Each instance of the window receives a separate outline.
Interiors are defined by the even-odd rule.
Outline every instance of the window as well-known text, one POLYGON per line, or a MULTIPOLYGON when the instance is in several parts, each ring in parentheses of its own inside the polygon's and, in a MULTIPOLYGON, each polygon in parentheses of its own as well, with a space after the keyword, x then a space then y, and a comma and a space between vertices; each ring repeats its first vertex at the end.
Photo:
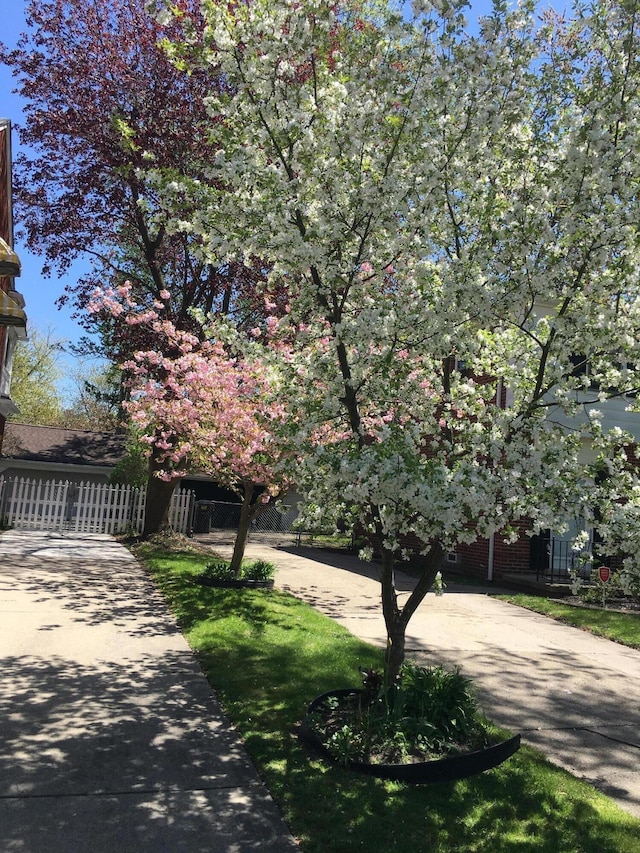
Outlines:
POLYGON ((13 356, 13 352, 15 347, 15 340, 9 335, 8 329, 4 336, 4 345, 0 353, 0 396, 9 396, 13 356))
MULTIPOLYGON (((589 377, 591 372, 589 360, 585 354, 574 354, 570 356, 570 361, 572 365, 571 376, 579 378, 584 377, 589 377)), ((598 388, 597 383, 593 383, 589 382, 589 387, 598 388)))
MULTIPOLYGON (((608 394, 615 395, 623 395, 629 398, 635 398, 640 389, 631 385, 631 380, 628 375, 628 371, 635 372, 636 366, 633 362, 621 361, 617 365, 622 372, 621 382, 619 386, 606 389, 608 394)), ((588 387, 593 390, 599 390, 601 386, 597 381, 590 379, 591 373, 591 368, 589 360, 585 354, 575 354, 569 357, 572 365, 571 376, 580 378, 585 377, 589 378, 589 381, 588 387)))

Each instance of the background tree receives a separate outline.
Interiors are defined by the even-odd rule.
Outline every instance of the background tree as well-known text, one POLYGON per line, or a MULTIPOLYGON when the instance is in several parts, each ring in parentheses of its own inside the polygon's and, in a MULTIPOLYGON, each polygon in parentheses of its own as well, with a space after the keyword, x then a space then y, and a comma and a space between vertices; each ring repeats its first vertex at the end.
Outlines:
POLYGON ((78 428, 96 431, 122 432, 125 428, 126 414, 123 408, 123 403, 126 396, 126 390, 123 385, 122 371, 118 367, 107 363, 93 364, 87 359, 82 359, 79 367, 73 374, 75 389, 71 391, 67 402, 65 415, 70 424, 78 428))
POLYGON ((116 464, 112 473, 108 479, 111 484, 127 485, 141 488, 146 485, 148 473, 148 445, 144 444, 134 430, 131 430, 129 440, 125 449, 125 455, 116 464))
POLYGON ((114 432, 123 430, 123 420, 121 371, 110 365, 93 366, 89 360, 82 361, 73 373, 75 388, 68 384, 69 372, 62 360, 68 353, 68 342, 57 338, 51 330, 42 331, 30 325, 28 339, 14 352, 12 394, 21 411, 8 419, 24 423, 94 431, 114 432))
MULTIPOLYGON (((151 307, 163 293, 162 311, 177 327, 199 333, 190 311, 193 307, 230 314, 241 309, 251 316, 253 281, 262 277, 262 266, 210 262, 201 255, 199 237, 167 227, 167 214, 144 170, 151 162, 173 174, 177 188, 184 176, 196 178, 214 153, 207 144, 210 124, 203 102, 205 94, 227 84, 210 69, 186 72, 169 61, 162 47, 163 38, 180 38, 187 20, 195 33, 200 32, 198 0, 182 0, 174 6, 177 15, 161 25, 141 0, 31 0, 27 6, 27 30, 14 51, 0 47, 0 59, 14 70, 18 92, 26 102, 24 125, 18 128, 22 146, 14 166, 15 215, 29 250, 44 257, 44 272, 65 276, 74 258, 93 258, 92 269, 77 282, 69 282, 61 301, 71 301, 81 324, 98 337, 99 345, 85 339, 84 350, 117 364, 154 342, 140 339, 144 327, 115 323, 108 312, 101 316, 85 310, 97 285, 132 281, 137 303, 151 307)), ((170 495, 150 476, 148 506, 160 505, 156 517, 164 519, 170 495)), ((194 213, 184 195, 171 213, 186 220, 194 213)), ((157 467, 151 456, 151 473, 157 467)))
MULTIPOLYGON (((289 460, 292 451, 283 427, 287 414, 277 395, 277 374, 264 368, 264 346, 253 347, 251 357, 233 356, 219 336, 225 337, 225 329, 210 322, 206 327, 209 335, 204 339, 176 328, 170 321, 161 319, 161 312, 139 310, 132 298, 132 287, 126 286, 96 294, 91 308, 96 311, 110 310, 119 321, 147 326, 149 335, 159 344, 151 350, 135 352, 132 359, 124 364, 130 396, 123 406, 130 413, 137 440, 151 450, 158 462, 158 477, 165 484, 179 478, 190 468, 211 474, 218 482, 235 492, 241 500, 239 524, 231 564, 232 570, 239 572, 252 519, 287 491, 291 485, 289 460)), ((154 519, 145 522, 144 535, 153 530, 154 519)), ((274 317, 264 325, 266 330, 278 323, 274 317)), ((261 328, 254 327, 253 338, 261 337, 261 328)))
POLYGON ((15 420, 26 423, 44 425, 62 425, 64 421, 64 399, 59 388, 59 382, 62 377, 60 358, 64 351, 66 342, 57 338, 51 330, 40 331, 30 326, 28 339, 15 349, 13 360, 11 396, 19 409, 19 413, 9 416, 8 420, 15 420))
MULTIPOLYGON (((407 22, 400 8, 319 0, 256 0, 249 4, 209 4, 202 54, 182 41, 171 48, 177 61, 222 69, 228 87, 209 93, 216 159, 207 184, 192 185, 194 215, 188 224, 216 259, 262 257, 268 262, 269 278, 287 281, 290 306, 273 333, 290 343, 289 355, 268 349, 283 378, 281 394, 300 413, 292 427, 301 454, 296 479, 316 505, 336 515, 350 510, 381 554, 382 607, 387 627, 387 678, 394 681, 403 662, 406 625, 436 578, 444 551, 498 532, 512 540, 516 523, 538 531, 573 516, 595 521, 598 504, 637 505, 637 475, 626 463, 628 436, 603 430, 598 401, 638 387, 634 355, 640 340, 638 226, 640 73, 635 2, 577 5, 569 25, 551 18, 537 31, 530 4, 508 13, 500 3, 480 24, 478 36, 467 35, 460 2, 414 3, 415 19, 407 22), (393 571, 410 542, 422 549, 422 573, 413 592, 400 602, 393 571), (604 480, 595 473, 604 466, 629 476, 604 480), (574 369, 576 352, 591 366, 591 377, 574 369), (602 458, 596 467, 584 460, 586 445, 602 458)), ((172 205, 177 187, 165 180, 167 204, 172 205)))

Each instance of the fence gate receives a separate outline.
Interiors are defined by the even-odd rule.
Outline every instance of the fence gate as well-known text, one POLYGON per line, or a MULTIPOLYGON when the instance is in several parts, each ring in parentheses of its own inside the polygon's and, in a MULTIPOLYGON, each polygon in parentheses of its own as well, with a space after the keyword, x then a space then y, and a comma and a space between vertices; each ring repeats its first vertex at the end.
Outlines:
POLYGON ((26 529, 51 530, 62 527, 65 521, 69 487, 69 481, 42 481, 17 478, 3 482, 2 495, 2 504, 0 508, 0 518, 5 524, 26 529))
MULTIPOLYGON (((84 533, 121 533, 130 530, 141 531, 144 523, 146 494, 144 490, 128 486, 84 482, 72 485, 69 481, 42 480, 21 478, 5 478, 0 476, 0 524, 18 529, 50 530, 61 529, 84 533)), ((190 528, 195 494, 187 490, 175 490, 169 512, 169 523, 176 532, 187 533, 190 528)))
POLYGON ((102 483, 80 483, 76 490, 75 498, 70 515, 69 524, 69 529, 78 532, 97 532, 110 534, 122 531, 134 526, 131 522, 133 506, 139 498, 139 490, 128 486, 114 486, 102 483))

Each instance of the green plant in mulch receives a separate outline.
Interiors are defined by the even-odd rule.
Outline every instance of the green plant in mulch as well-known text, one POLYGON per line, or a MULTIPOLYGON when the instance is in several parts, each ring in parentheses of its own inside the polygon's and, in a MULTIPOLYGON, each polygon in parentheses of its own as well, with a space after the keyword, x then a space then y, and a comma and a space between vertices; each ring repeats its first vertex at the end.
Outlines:
POLYGON ((640 574, 630 572, 626 570, 613 571, 608 581, 603 584, 598 577, 597 568, 591 572, 591 585, 581 585, 577 593, 584 603, 601 606, 604 599, 608 606, 626 608, 636 610, 640 610, 640 574))
POLYGON ((206 565, 199 577, 204 580, 221 581, 239 580, 252 581, 272 581, 275 574, 276 568, 273 564, 260 558, 250 562, 243 562, 239 573, 234 572, 231 568, 229 561, 219 558, 215 558, 206 565))
POLYGON ((403 763, 430 760, 483 748, 491 743, 489 732, 479 715, 472 684, 458 669, 448 670, 441 666, 422 667, 412 663, 405 663, 398 683, 388 688, 384 687, 381 675, 372 669, 363 674, 363 690, 342 697, 328 696, 319 708, 307 718, 306 722, 336 761, 346 764, 354 761, 378 764, 403 763))

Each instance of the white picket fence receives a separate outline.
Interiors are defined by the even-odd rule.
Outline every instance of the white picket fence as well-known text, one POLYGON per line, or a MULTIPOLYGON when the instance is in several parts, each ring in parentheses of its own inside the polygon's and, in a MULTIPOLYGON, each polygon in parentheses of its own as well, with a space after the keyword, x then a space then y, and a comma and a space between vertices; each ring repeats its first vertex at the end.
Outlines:
MULTIPOLYGON (((76 484, 60 480, 43 481, 35 479, 0 477, 0 522, 17 529, 52 530, 62 529, 82 533, 117 533, 129 530, 141 531, 144 523, 146 498, 146 490, 127 486, 84 482, 76 484)), ((194 493, 187 490, 175 490, 169 512, 169 523, 176 532, 186 533, 190 526, 194 501, 194 493)))

